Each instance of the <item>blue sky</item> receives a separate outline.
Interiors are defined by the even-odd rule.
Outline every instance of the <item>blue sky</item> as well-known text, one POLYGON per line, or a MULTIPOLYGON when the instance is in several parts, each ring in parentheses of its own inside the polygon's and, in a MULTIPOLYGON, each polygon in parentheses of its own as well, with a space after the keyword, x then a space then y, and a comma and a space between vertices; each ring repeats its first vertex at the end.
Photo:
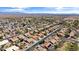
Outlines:
POLYGON ((67 14, 74 13, 75 14, 79 14, 79 7, 60 7, 62 8, 58 7, 26 7, 22 8, 12 7, 0 7, 0 12, 15 12, 28 13, 48 13, 53 14, 51 13, 56 14, 61 14, 59 13, 67 14))

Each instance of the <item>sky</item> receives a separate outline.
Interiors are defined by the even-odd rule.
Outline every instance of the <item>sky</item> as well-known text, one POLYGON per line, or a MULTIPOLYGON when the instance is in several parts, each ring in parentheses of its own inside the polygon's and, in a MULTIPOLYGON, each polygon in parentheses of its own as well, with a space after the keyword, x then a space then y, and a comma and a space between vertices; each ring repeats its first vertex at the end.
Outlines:
POLYGON ((79 7, 64 7, 60 8, 56 7, 26 7, 22 8, 12 7, 0 7, 0 12, 14 12, 27 13, 44 13, 57 14, 79 14, 79 7))
POLYGON ((79 14, 79 0, 0 0, 0 12, 15 12, 28 13, 66 13, 64 14, 72 13, 79 14))

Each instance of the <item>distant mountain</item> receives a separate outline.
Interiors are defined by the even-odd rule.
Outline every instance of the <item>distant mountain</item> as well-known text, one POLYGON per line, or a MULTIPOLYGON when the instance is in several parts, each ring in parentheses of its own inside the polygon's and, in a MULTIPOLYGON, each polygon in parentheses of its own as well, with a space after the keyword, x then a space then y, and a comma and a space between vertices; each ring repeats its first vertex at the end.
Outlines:
POLYGON ((15 12, 0 12, 0 15, 32 15, 39 16, 37 15, 41 16, 45 16, 49 15, 52 16, 50 15, 55 15, 68 16, 79 16, 79 14, 55 14, 43 13, 27 13, 15 12))
POLYGON ((0 12, 0 14, 24 14, 26 13, 14 12, 0 12))
POLYGON ((0 7, 0 11, 2 8, 2 10, 7 9, 15 9, 15 7, 0 7))

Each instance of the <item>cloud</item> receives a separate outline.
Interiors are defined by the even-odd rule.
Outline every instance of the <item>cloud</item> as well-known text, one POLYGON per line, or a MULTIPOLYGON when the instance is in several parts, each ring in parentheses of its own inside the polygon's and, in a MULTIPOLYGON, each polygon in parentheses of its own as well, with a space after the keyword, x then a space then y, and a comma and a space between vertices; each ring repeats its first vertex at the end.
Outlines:
POLYGON ((22 9, 8 9, 4 10, 4 12, 24 12, 24 10, 22 9))
POLYGON ((28 13, 54 13, 52 14, 56 13, 58 14, 61 13, 66 14, 70 13, 74 13, 79 14, 79 7, 33 7, 21 8, 9 7, 0 7, 0 12, 15 12, 28 13))
POLYGON ((64 14, 73 13, 79 13, 79 7, 31 7, 24 9, 28 12, 26 13, 66 13, 64 14))
POLYGON ((27 7, 79 7, 79 0, 0 0, 0 7, 16 7, 20 8, 27 7))
POLYGON ((17 8, 13 7, 15 8, 11 7, 0 7, 0 12, 20 12, 24 13, 25 11, 25 10, 21 8, 17 8))
POLYGON ((57 10, 56 7, 27 7, 29 8, 24 8, 24 10, 26 10, 28 12, 40 12, 51 11, 56 11, 57 10))

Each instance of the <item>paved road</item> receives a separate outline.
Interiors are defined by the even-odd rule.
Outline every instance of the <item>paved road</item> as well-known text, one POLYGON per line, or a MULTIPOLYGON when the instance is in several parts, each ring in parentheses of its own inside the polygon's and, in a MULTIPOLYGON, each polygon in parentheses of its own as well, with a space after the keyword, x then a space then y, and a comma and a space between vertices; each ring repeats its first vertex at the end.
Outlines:
POLYGON ((23 50, 29 51, 27 50, 29 50, 34 46, 35 46, 47 38, 52 35, 55 35, 57 31, 61 30, 61 27, 58 27, 57 29, 50 33, 46 36, 33 44, 27 48, 23 50))

